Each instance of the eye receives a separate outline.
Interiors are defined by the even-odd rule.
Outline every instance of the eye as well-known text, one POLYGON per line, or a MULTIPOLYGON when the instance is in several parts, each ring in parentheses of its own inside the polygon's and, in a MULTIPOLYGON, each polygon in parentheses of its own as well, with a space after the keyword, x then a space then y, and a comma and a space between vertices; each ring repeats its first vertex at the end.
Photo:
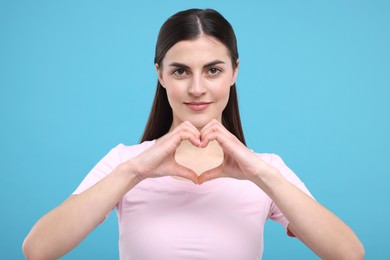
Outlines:
POLYGON ((181 77, 185 76, 186 72, 185 69, 180 68, 175 70, 172 72, 172 76, 173 75, 176 77, 181 77))
POLYGON ((208 70, 208 74, 212 76, 215 76, 222 72, 221 69, 213 67, 208 70))

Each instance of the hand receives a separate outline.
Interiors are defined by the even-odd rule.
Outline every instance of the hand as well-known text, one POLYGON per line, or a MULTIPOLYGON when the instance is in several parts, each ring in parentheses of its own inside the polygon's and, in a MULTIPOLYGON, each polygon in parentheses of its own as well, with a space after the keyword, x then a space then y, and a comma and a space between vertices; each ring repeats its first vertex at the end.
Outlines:
POLYGON ((187 179, 197 184, 198 182, 198 176, 194 171, 179 164, 175 161, 175 151, 184 140, 190 141, 193 145, 198 147, 200 143, 200 133, 190 122, 184 122, 170 132, 158 139, 154 145, 140 154, 132 160, 136 166, 136 175, 139 181, 148 178, 167 176, 179 176, 187 179))
POLYGON ((221 165, 213 169, 211 169, 201 174, 198 179, 198 183, 201 184, 206 181, 220 177, 229 177, 239 179, 244 179, 254 181, 267 174, 275 172, 275 168, 265 162, 257 155, 243 144, 218 121, 217 120, 213 120, 201 129, 201 140, 200 147, 206 147, 210 141, 216 140, 218 142, 224 153, 224 159, 221 165))

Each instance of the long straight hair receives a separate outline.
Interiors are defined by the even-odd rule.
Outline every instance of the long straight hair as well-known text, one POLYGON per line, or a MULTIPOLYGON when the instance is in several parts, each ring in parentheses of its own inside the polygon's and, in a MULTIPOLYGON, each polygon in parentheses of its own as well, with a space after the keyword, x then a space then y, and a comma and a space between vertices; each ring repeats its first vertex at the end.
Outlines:
MULTIPOLYGON (((231 25, 221 14, 214 10, 210 9, 191 9, 179 12, 170 17, 162 26, 159 33, 156 45, 154 62, 162 69, 162 61, 169 49, 179 41, 192 40, 204 34, 215 38, 224 44, 229 51, 231 58, 233 69, 237 69, 238 55, 238 51, 236 37, 233 29, 231 25)), ((168 132, 173 121, 172 109, 168 101, 166 90, 162 86, 157 79, 157 86, 154 99, 149 117, 140 142, 153 140, 159 138, 168 132)), ((233 84, 230 88, 229 100, 225 108, 222 113, 222 123, 226 129, 236 136, 244 145, 246 145, 239 112, 236 84, 233 84)))

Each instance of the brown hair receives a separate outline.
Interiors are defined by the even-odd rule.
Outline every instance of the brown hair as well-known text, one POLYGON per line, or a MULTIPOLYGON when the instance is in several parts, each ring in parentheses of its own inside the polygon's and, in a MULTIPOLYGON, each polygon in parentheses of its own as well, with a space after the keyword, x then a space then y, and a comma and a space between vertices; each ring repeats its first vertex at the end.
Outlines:
MULTIPOLYGON (((220 14, 216 11, 211 9, 191 9, 179 12, 170 17, 162 26, 159 33, 156 46, 154 63, 162 67, 162 61, 169 49, 179 41, 196 39, 199 35, 204 34, 216 38, 226 46, 230 53, 233 68, 237 68, 238 56, 238 52, 236 39, 234 31, 230 23, 220 14)), ((169 104, 165 88, 157 81, 157 86, 155 96, 152 107, 141 141, 153 140, 162 136, 168 132, 171 126, 173 119, 172 110, 169 104)), ((238 104, 236 86, 235 84, 230 87, 230 93, 228 102, 222 113, 222 124, 244 144, 246 144, 242 128, 238 104)))

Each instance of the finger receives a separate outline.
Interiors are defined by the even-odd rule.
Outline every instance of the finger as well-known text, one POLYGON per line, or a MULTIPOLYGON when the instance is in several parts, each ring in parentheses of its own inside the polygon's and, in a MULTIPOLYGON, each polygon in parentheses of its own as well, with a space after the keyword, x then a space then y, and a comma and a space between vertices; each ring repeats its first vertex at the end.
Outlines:
POLYGON ((210 141, 216 140, 217 137, 216 132, 221 130, 219 130, 220 127, 224 128, 220 122, 214 119, 201 129, 201 142, 200 147, 206 147, 210 141))
POLYGON ((163 162, 170 158, 174 158, 174 154, 176 150, 182 142, 184 140, 193 139, 195 138, 192 133, 184 131, 179 131, 175 135, 165 136, 161 139, 157 140, 155 145, 154 145, 138 156, 141 165, 143 165, 147 172, 153 169, 159 168, 163 162))
POLYGON ((176 163, 175 165, 175 169, 173 172, 172 176, 176 176, 185 178, 191 181, 195 184, 198 184, 198 175, 192 170, 188 168, 176 163))
POLYGON ((193 134, 193 138, 188 139, 192 144, 196 146, 200 146, 201 134, 199 130, 193 125, 189 121, 185 121, 183 124, 184 130, 189 132, 193 134))
POLYGON ((224 128, 222 124, 218 121, 214 119, 212 120, 202 128, 200 132, 201 134, 201 136, 213 131, 215 131, 216 128, 220 126, 222 126, 224 128))
POLYGON ((211 125, 218 124, 222 125, 221 122, 215 119, 213 119, 205 125, 201 130, 201 132, 210 127, 211 125))
POLYGON ((182 126, 159 139, 158 141, 161 145, 166 146, 169 151, 170 152, 171 152, 175 151, 184 140, 186 140, 190 141, 193 145, 198 146, 199 146, 200 140, 200 133, 198 132, 194 132, 193 129, 183 126, 182 126))
POLYGON ((186 121, 185 121, 173 130, 169 135, 170 136, 180 137, 180 139, 176 139, 179 145, 183 140, 187 140, 191 142, 194 146, 199 146, 200 142, 200 133, 198 129, 193 126, 190 122, 186 121))
POLYGON ((200 133, 189 121, 185 121, 175 128, 167 133, 163 136, 158 139, 162 139, 160 140, 168 139, 172 136, 174 136, 183 131, 188 132, 200 137, 200 133))
MULTIPOLYGON (((205 143, 209 140, 216 140, 222 149, 226 157, 225 161, 229 158, 241 165, 243 164, 246 165, 251 161, 254 155, 252 151, 251 151, 243 144, 232 134, 226 130, 223 126, 216 126, 212 132, 208 128, 204 138, 202 135, 202 139, 205 143)), ((204 145, 203 141, 202 144, 202 146, 204 145)))
POLYGON ((210 141, 216 140, 221 146, 223 149, 224 143, 233 141, 236 139, 238 140, 235 136, 228 131, 223 125, 218 122, 214 122, 214 123, 209 125, 203 129, 202 128, 201 135, 201 147, 203 147, 207 146, 210 141))
POLYGON ((201 174, 198 178, 198 183, 199 185, 202 184, 207 181, 218 178, 222 177, 226 177, 225 172, 223 169, 222 165, 221 165, 217 167, 206 171, 201 174))

